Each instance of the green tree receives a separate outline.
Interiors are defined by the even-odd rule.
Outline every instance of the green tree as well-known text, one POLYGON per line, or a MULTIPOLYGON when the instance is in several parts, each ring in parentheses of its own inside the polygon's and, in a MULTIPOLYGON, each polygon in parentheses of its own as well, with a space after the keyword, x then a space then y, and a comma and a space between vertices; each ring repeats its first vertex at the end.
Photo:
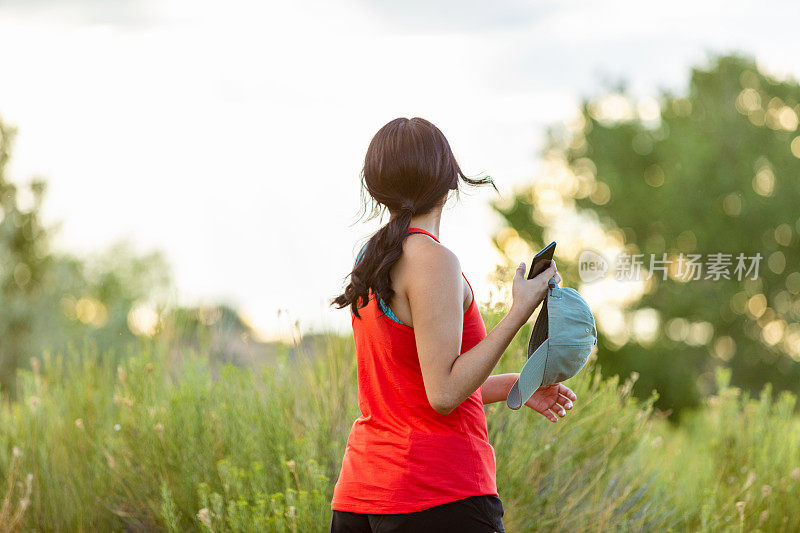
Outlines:
MULTIPOLYGON (((644 309, 658 320, 654 336, 645 340, 630 335, 615 339, 601 329, 597 356, 606 373, 640 373, 635 392, 646 397, 653 388, 660 392, 659 407, 678 409, 694 404, 713 387, 714 367, 730 366, 733 384, 754 392, 770 381, 779 389, 800 390, 800 250, 798 246, 800 191, 800 137, 797 130, 800 113, 800 86, 795 80, 779 80, 760 71, 753 59, 737 56, 712 57, 707 67, 692 69, 685 95, 663 91, 657 98, 636 102, 623 86, 582 102, 578 119, 571 126, 550 129, 544 155, 560 164, 560 170, 547 177, 560 183, 560 204, 573 207, 577 214, 597 221, 607 234, 616 237, 627 254, 643 254, 646 270, 652 253, 656 259, 678 260, 681 254, 703 254, 702 279, 685 282, 674 279, 675 269, 667 281, 654 274, 640 298, 626 307, 626 321, 644 309), (731 253, 730 280, 705 279, 709 253, 731 253), (763 256, 756 280, 737 280, 734 271, 737 253, 763 256)), ((559 218, 541 215, 554 200, 537 193, 535 185, 518 189, 512 201, 493 205, 512 231, 533 248, 539 248, 559 218)), ((561 276, 575 287, 578 281, 575 254, 558 257, 561 276)), ((507 248, 503 232, 495 241, 501 250, 507 248)))
POLYGON ((37 298, 44 277, 53 262, 48 253, 48 235, 40 220, 39 212, 46 185, 40 181, 34 181, 29 186, 29 192, 33 194, 34 203, 28 211, 20 209, 17 186, 9 181, 6 174, 10 153, 10 148, 15 131, 0 120, 0 299, 0 382, 7 388, 11 383, 11 378, 23 354, 28 350, 35 316, 35 308, 29 305, 32 300, 37 298))
POLYGON ((55 254, 51 249, 51 238, 57 229, 43 226, 41 210, 47 184, 41 180, 34 180, 27 184, 17 185, 9 179, 7 172, 15 130, 0 120, 0 389, 13 395, 16 369, 29 364, 29 358, 45 350, 62 351, 71 343, 81 346, 88 342, 101 352, 113 346, 120 347, 136 338, 128 325, 129 312, 135 303, 149 300, 166 291, 171 286, 168 266, 162 254, 157 252, 139 256, 127 243, 119 243, 100 253, 80 258, 67 254, 55 254))

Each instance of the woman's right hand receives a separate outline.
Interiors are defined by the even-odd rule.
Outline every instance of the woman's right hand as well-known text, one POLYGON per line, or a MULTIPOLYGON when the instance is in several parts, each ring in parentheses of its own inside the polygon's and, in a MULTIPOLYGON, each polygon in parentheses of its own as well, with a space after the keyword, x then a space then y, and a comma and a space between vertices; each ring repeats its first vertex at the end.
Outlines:
POLYGON ((554 260, 551 260, 550 266, 537 276, 531 279, 526 279, 526 265, 523 261, 517 268, 513 280, 512 293, 513 301, 509 314, 514 314, 523 325, 528 320, 547 294, 549 280, 555 276, 556 282, 560 283, 561 279, 554 260))

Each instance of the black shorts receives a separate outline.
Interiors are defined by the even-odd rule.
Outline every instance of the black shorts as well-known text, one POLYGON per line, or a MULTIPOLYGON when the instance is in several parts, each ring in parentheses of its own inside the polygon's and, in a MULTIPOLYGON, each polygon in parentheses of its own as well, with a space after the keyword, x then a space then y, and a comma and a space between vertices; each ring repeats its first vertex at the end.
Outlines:
POLYGON ((501 499, 495 495, 479 495, 439 505, 418 512, 391 514, 365 514, 333 510, 329 533, 403 533, 407 532, 420 533, 430 532, 441 533, 505 533, 502 518, 504 511, 501 499))

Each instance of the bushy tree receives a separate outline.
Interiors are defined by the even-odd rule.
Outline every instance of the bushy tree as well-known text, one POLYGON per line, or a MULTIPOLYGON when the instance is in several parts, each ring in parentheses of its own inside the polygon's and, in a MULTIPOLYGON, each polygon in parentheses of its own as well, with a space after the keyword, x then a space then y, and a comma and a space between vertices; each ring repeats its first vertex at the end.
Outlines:
POLYGON ((81 346, 88 342, 101 352, 113 346, 121 347, 136 337, 128 325, 129 313, 135 304, 149 299, 170 286, 169 270, 161 252, 139 255, 127 243, 120 243, 92 256, 79 258, 72 255, 54 253, 51 248, 51 237, 57 229, 43 226, 41 211, 47 183, 37 179, 21 186, 10 181, 7 171, 15 130, 0 120, 0 389, 13 395, 16 368, 28 365, 30 357, 40 355, 42 350, 61 351, 71 343, 81 346))
POLYGON ((0 120, 0 299, 0 382, 7 387, 10 383, 10 378, 22 357, 29 349, 36 308, 30 303, 38 298, 47 272, 52 266, 52 260, 48 253, 48 235, 40 220, 39 211, 46 184, 38 180, 31 183, 27 192, 33 195, 33 203, 27 211, 20 208, 18 187, 7 179, 7 167, 10 156, 10 148, 15 131, 0 120))
MULTIPOLYGON (((654 274, 641 297, 627 308, 625 316, 629 323, 638 311, 645 310, 658 319, 655 334, 645 340, 629 334, 612 338, 601 330, 597 356, 606 373, 640 373, 636 391, 646 397, 653 388, 660 392, 659 407, 679 409, 694 403, 713 386, 714 366, 730 366, 733 384, 754 392, 770 381, 779 389, 800 390, 800 238, 800 134, 800 86, 795 80, 780 80, 762 72, 751 58, 736 56, 713 57, 707 66, 693 69, 684 95, 663 91, 658 97, 636 103, 623 86, 582 102, 579 118, 570 126, 550 130, 544 156, 561 163, 561 202, 598 221, 607 234, 617 237, 626 254, 643 254, 645 274, 650 258, 674 260, 668 280, 654 274), (711 253, 731 254, 730 279, 701 279, 682 282, 675 277, 680 255, 701 254, 706 266, 711 253), (762 255, 757 279, 739 280, 733 275, 737 254, 762 255)), ((535 186, 517 190, 513 201, 493 206, 513 231, 534 249, 544 244, 545 232, 561 221, 539 213, 554 199, 538 197, 535 186)), ((576 257, 556 257, 566 282, 577 286, 576 257)))

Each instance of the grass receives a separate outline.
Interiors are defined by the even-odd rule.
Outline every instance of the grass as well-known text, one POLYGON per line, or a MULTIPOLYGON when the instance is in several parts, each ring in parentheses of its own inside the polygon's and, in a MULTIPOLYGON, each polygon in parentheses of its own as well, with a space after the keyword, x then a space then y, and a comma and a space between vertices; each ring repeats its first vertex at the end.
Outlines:
MULTIPOLYGON (((350 426, 358 415, 355 361, 351 338, 323 335, 283 353, 275 364, 256 369, 212 364, 206 353, 183 350, 180 356, 158 339, 147 341, 123 354, 97 353, 87 346, 34 358, 31 371, 19 372, 20 402, 4 402, 0 411, 0 469, 6 482, 0 517, 0 530, 89 531, 326 531, 330 518, 329 503, 350 426)), ((567 418, 554 425, 530 410, 512 412, 500 404, 487 406, 490 438, 497 454, 499 491, 506 510, 504 521, 508 531, 800 531, 800 422, 795 414, 795 398, 787 393, 774 398, 768 387, 755 399, 729 386, 729 374, 718 372, 718 392, 676 426, 652 409, 655 396, 643 402, 630 395, 635 376, 625 380, 605 379, 593 363, 569 382, 579 399, 567 418)), ((523 353, 525 335, 520 334, 497 371, 511 371, 520 364, 512 354, 523 353)))

